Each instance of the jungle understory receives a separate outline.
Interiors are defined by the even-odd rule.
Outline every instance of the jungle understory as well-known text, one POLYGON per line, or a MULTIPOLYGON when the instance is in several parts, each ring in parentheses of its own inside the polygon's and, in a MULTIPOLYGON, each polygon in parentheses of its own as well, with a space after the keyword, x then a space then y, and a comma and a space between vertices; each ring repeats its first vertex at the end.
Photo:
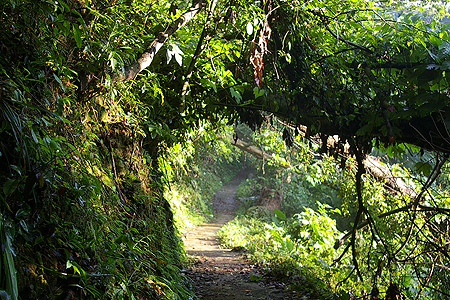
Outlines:
POLYGON ((240 248, 222 249, 216 233, 224 224, 232 220, 236 206, 234 194, 240 182, 246 178, 249 173, 246 169, 239 173, 227 184, 214 195, 212 205, 216 216, 214 220, 194 228, 185 235, 185 249, 189 255, 192 263, 191 267, 187 272, 188 276, 192 279, 195 293, 201 299, 245 300, 250 299, 296 299, 300 297, 295 291, 285 291, 282 283, 274 282, 270 278, 258 283, 250 281, 250 274, 261 274, 262 270, 255 265, 248 261, 240 248))
POLYGON ((202 300, 248 300, 253 299, 270 300, 293 299, 320 299, 318 295, 312 294, 309 290, 297 291, 287 288, 287 284, 269 274, 262 267, 248 259, 244 253, 248 250, 243 247, 236 247, 229 249, 220 246, 220 240, 217 234, 222 226, 233 219, 238 205, 235 195, 236 190, 241 182, 253 175, 251 167, 238 172, 235 177, 221 188, 212 198, 212 206, 215 217, 213 220, 189 230, 183 237, 184 247, 189 256, 190 266, 185 272, 192 281, 194 293, 202 300))
POLYGON ((450 298, 450 33, 448 1, 286 0, 240 1, 196 0, 1 0, 0 5, 0 300, 92 300, 303 299, 374 300, 409 299, 446 300, 450 298))

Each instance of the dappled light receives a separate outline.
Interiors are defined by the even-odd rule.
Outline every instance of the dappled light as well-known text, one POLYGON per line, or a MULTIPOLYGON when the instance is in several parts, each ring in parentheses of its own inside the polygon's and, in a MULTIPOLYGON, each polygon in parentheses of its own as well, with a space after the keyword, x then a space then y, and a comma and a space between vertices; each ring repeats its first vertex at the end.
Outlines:
POLYGON ((295 299, 299 298, 300 294, 294 291, 284 291, 284 284, 275 280, 266 280, 261 283, 262 275, 266 272, 260 267, 252 263, 244 256, 246 249, 242 247, 234 247, 230 249, 222 247, 217 233, 224 225, 233 219, 234 211, 237 206, 235 192, 238 186, 252 173, 248 169, 240 172, 229 182, 217 192, 212 201, 215 218, 209 222, 196 227, 187 233, 184 239, 184 246, 189 256, 190 268, 187 273, 194 283, 194 292, 202 299, 220 299, 224 300, 241 299, 284 299, 288 298, 295 299))
POLYGON ((291 0, 248 1, 183 0, 1 0, 0 11, 0 300, 139 299, 336 299, 341 300, 450 299, 450 40, 449 5, 445 1, 291 0))

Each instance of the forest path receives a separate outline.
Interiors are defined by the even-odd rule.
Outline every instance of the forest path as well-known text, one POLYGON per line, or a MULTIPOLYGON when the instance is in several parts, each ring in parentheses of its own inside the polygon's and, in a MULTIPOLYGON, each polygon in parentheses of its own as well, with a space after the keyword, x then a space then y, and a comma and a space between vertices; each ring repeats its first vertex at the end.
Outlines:
POLYGON ((255 282, 250 281, 250 274, 264 275, 263 271, 251 263, 240 253, 220 248, 220 242, 215 234, 224 224, 233 219, 236 206, 235 193, 236 189, 241 182, 246 179, 251 170, 247 169, 237 174, 231 181, 222 187, 215 195, 213 199, 213 209, 216 217, 213 221, 196 227, 185 235, 184 242, 185 248, 192 261, 192 265, 187 274, 193 282, 194 291, 201 300, 245 300, 249 299, 258 300, 305 299, 294 292, 285 290, 282 284, 266 280, 255 282))

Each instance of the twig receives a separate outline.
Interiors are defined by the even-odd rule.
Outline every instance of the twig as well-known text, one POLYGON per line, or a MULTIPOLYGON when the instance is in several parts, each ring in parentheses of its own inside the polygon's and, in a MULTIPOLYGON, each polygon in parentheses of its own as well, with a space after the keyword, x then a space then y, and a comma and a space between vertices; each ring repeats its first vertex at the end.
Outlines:
POLYGON ((374 54, 374 51, 373 51, 368 48, 355 43, 338 36, 337 34, 330 29, 328 25, 325 27, 327 31, 331 33, 331 35, 337 39, 339 42, 339 40, 345 43, 346 44, 363 51, 367 52, 371 54, 374 54))
POLYGON ((443 159, 440 163, 438 157, 434 168, 427 180, 423 186, 421 191, 418 196, 414 199, 412 207, 413 211, 413 215, 411 219, 411 225, 409 228, 408 233, 404 241, 397 250, 394 254, 394 257, 406 246, 410 239, 412 235, 412 231, 417 217, 417 208, 420 200, 425 192, 437 178, 439 176, 440 172, 441 169, 446 161, 446 159, 443 159))

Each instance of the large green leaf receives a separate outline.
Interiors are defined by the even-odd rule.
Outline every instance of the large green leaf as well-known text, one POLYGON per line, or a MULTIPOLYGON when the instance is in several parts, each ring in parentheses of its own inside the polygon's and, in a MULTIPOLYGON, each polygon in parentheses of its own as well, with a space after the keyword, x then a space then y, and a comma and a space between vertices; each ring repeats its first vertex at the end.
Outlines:
POLYGON ((274 209, 274 212, 278 220, 282 221, 286 221, 287 220, 286 216, 283 212, 278 209, 274 209))

